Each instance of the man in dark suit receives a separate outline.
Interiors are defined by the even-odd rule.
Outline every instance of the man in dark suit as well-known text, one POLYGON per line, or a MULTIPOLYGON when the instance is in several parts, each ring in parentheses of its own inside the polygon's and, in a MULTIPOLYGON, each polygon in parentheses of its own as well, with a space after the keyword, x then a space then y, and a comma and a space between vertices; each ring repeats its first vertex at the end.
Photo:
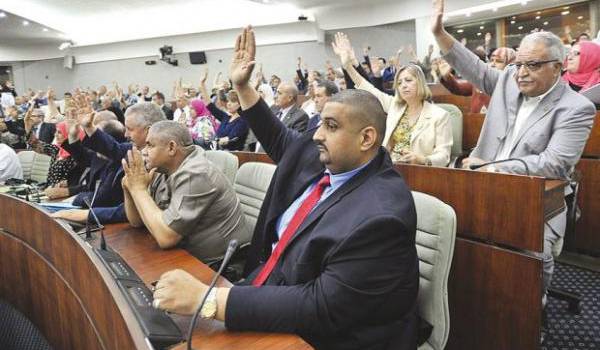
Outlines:
POLYGON ((164 94, 160 92, 156 92, 153 96, 152 98, 152 102, 159 106, 165 115, 166 119, 169 120, 173 120, 174 111, 168 106, 165 103, 165 99, 164 94))
POLYGON ((338 88, 334 82, 323 80, 317 84, 314 93, 315 108, 318 113, 314 115, 308 120, 307 130, 311 130, 319 125, 321 120, 320 114, 321 114, 325 104, 329 99, 333 95, 339 92, 338 88))
MULTIPOLYGON (((246 284, 227 288, 218 288, 209 294, 201 313, 203 317, 223 320, 229 330, 297 333, 317 349, 416 349, 416 302, 419 279, 415 240, 416 215, 413 199, 407 186, 393 167, 388 153, 381 145, 385 129, 385 114, 377 99, 367 92, 356 90, 344 91, 332 97, 323 110, 322 124, 315 132, 301 133, 288 128, 270 112, 267 106, 248 82, 252 71, 255 52, 254 33, 249 27, 238 37, 230 74, 230 78, 240 98, 242 117, 246 118, 270 156, 278 165, 258 218, 246 266, 246 284)), ((199 304, 208 287, 186 272, 176 270, 165 273, 157 283, 153 303, 155 307, 177 313, 192 314, 199 304)))
POLYGON ((30 113, 30 128, 27 127, 27 116, 25 119, 25 128, 27 132, 31 131, 32 134, 36 136, 36 138, 45 143, 52 143, 56 130, 55 124, 43 122, 44 116, 44 112, 40 109, 33 109, 30 113))
MULTIPOLYGON (((307 128, 309 118, 305 111, 297 106, 299 92, 297 87, 293 84, 285 82, 278 84, 275 100, 271 110, 276 117, 287 127, 300 132, 304 132, 307 128)), ((253 132, 250 132, 246 141, 247 148, 251 151, 260 152, 264 152, 264 148, 259 144, 257 144, 257 139, 253 132)))

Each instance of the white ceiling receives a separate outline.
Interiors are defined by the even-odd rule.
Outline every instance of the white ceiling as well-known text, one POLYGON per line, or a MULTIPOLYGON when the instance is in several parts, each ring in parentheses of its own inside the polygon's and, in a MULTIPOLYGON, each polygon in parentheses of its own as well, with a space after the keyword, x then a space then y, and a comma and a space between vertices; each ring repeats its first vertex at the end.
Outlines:
MULTIPOLYGON (((325 14, 329 14, 327 29, 335 28, 335 22, 331 26, 331 13, 336 14, 338 9, 344 9, 339 13, 346 13, 354 8, 364 11, 365 7, 396 10, 406 7, 407 11, 397 16, 405 18, 408 13, 428 6, 431 0, 268 0, 267 4, 262 0, 0 0, 0 9, 7 12, 7 18, 0 18, 0 44, 14 45, 19 44, 25 45, 50 44, 70 39, 78 46, 83 46, 124 41, 238 28, 251 23, 256 26, 280 24, 295 22, 300 14, 308 16, 309 20, 322 19, 325 14), (29 19, 31 24, 25 28, 21 23, 22 17, 29 19), (49 28, 49 32, 42 32, 43 27, 49 28)), ((473 9, 492 2, 502 3, 513 2, 517 0, 447 0, 448 11, 457 14, 448 18, 448 24, 502 16, 521 11, 526 11, 575 2, 579 0, 529 0, 524 7, 519 0, 515 5, 502 7, 495 13, 491 9, 476 11, 468 18, 459 11, 469 8, 473 9)), ((391 16, 377 24, 378 18, 365 14, 364 20, 373 25, 391 21, 391 16)), ((348 19, 340 18, 338 28, 348 25, 348 19)), ((353 19, 351 25, 360 26, 362 21, 353 19)))

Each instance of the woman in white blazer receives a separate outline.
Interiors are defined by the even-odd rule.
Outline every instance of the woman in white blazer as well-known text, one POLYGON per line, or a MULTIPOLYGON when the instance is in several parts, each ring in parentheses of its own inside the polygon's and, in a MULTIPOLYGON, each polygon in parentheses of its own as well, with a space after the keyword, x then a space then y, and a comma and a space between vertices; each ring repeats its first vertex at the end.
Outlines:
POLYGON ((389 151, 393 161, 415 164, 438 166, 447 166, 450 161, 451 149, 453 143, 451 126, 448 112, 427 101, 431 98, 431 92, 426 83, 424 74, 418 66, 411 64, 401 67, 396 73, 393 86, 395 92, 394 96, 389 95, 376 88, 359 74, 354 67, 353 63, 357 62, 353 51, 348 39, 344 34, 338 33, 334 44, 334 50, 340 57, 344 68, 352 79, 356 87, 370 92, 378 98, 387 114, 386 131, 383 143, 389 151))

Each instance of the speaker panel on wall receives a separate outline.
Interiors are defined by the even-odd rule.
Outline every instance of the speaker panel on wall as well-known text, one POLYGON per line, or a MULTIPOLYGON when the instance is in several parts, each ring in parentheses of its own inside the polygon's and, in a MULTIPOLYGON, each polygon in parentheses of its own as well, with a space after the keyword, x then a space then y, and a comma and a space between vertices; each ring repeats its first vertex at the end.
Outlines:
POLYGON ((207 64, 205 52, 203 51, 199 51, 201 52, 191 52, 189 53, 190 61, 191 64, 207 64))
POLYGON ((66 69, 73 69, 74 61, 74 56, 70 55, 65 55, 64 58, 63 63, 63 67, 66 69))

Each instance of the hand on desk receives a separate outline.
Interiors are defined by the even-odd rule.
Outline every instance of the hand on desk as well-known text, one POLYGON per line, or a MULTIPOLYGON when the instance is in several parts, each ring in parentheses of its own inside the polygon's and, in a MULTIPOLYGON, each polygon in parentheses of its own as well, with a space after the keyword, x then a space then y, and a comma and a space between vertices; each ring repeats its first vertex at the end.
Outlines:
MULTIPOLYGON (((464 158, 462 161, 462 168, 465 169, 470 169, 470 166, 475 165, 486 163, 487 162, 483 160, 475 157, 467 157, 469 158, 464 158)), ((486 167, 478 169, 478 170, 487 171, 487 167, 486 167)))
MULTIPOLYGON (((208 286, 197 279, 186 271, 177 269, 164 273, 156 284, 153 296, 156 307, 169 312, 186 315, 192 315, 199 306, 208 288, 208 286)), ((230 288, 215 288, 217 297, 217 313, 215 319, 224 321, 227 300, 230 288)))
POLYGON ((79 209, 71 209, 67 210, 62 210, 51 214, 51 216, 55 218, 59 218, 71 221, 84 223, 87 221, 88 215, 89 210, 79 209))
POLYGON ((65 198, 69 196, 69 189, 65 187, 57 186, 55 187, 49 187, 44 190, 44 192, 48 198, 52 200, 54 199, 65 198))

